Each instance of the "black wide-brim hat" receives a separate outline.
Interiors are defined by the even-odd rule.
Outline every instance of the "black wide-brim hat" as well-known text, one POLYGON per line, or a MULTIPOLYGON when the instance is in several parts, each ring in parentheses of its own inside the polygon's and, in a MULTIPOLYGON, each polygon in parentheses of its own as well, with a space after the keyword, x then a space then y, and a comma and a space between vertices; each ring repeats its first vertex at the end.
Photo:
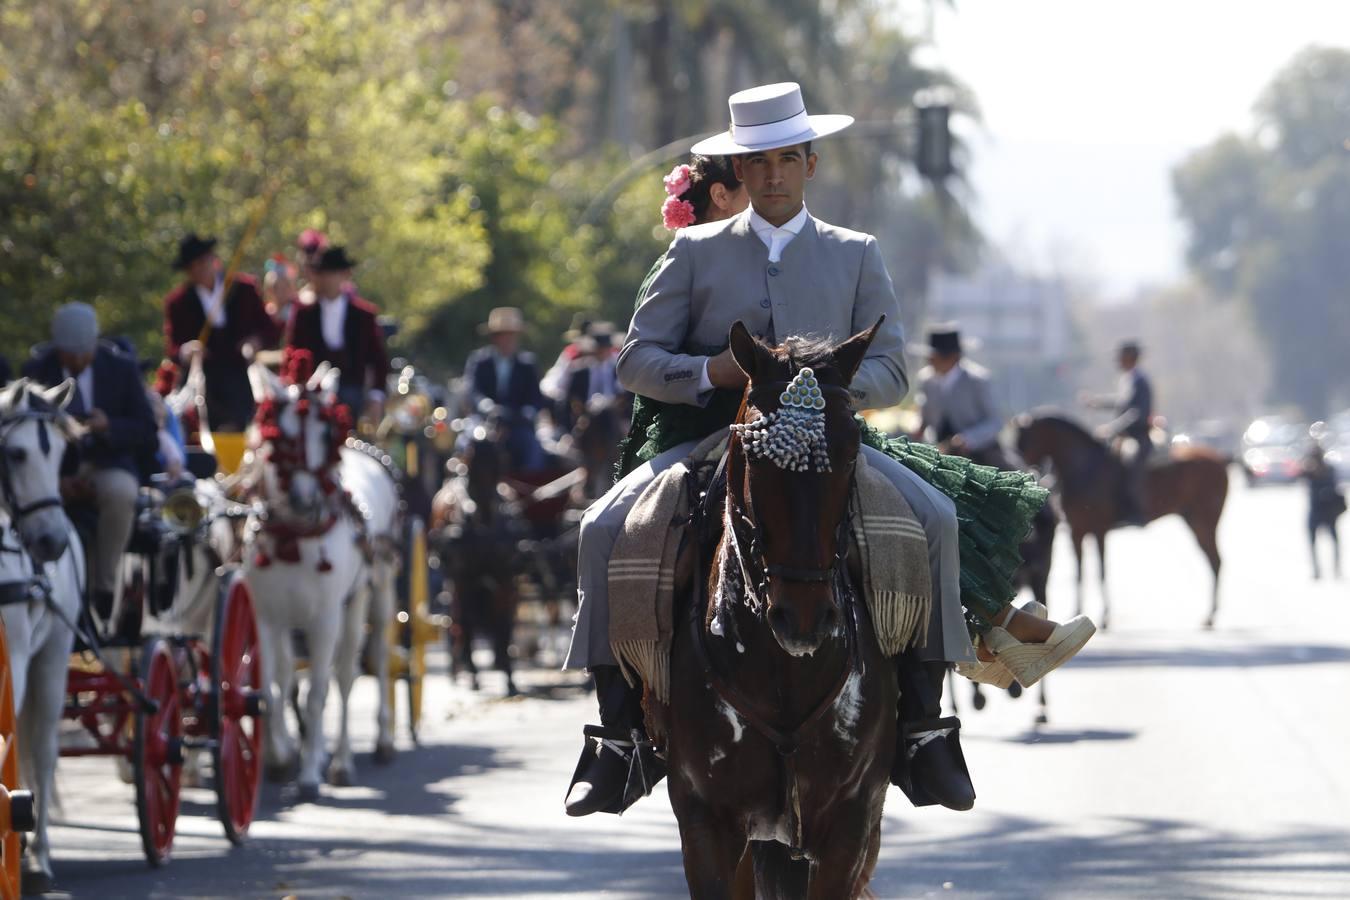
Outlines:
POLYGON ((345 247, 339 246, 331 246, 324 249, 315 259, 313 263, 314 269, 319 272, 332 271, 342 271, 355 268, 357 262, 346 255, 345 247))
POLYGON ((179 241, 178 255, 173 264, 174 269, 180 270, 188 268, 192 263, 213 251, 218 242, 215 238, 201 238, 195 232, 191 232, 179 241))
POLYGON ((921 356, 935 354, 949 355, 954 354, 963 354, 968 350, 978 350, 982 343, 975 339, 963 339, 959 326, 954 323, 936 323, 928 328, 926 335, 926 343, 909 344, 909 351, 913 354, 921 356))

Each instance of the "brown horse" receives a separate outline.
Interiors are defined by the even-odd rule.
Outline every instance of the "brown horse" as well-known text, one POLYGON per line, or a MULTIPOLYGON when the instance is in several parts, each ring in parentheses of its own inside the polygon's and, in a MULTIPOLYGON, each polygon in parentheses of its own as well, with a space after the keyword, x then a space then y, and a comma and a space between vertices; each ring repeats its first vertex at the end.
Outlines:
MULTIPOLYGON (((677 621, 672 654, 669 707, 648 702, 650 733, 667 748, 671 801, 679 822, 687 882, 693 898, 765 897, 852 898, 863 895, 878 858, 882 810, 894 753, 898 689, 895 668, 882 654, 847 562, 850 493, 861 439, 846 389, 876 332, 875 327, 836 346, 793 339, 776 350, 759 343, 738 321, 730 334, 734 358, 750 379, 738 423, 753 422, 781 411, 787 385, 805 366, 813 369, 825 400, 813 455, 795 465, 760 449, 748 454, 742 435, 733 432, 725 464, 725 499, 706 502, 707 518, 723 523, 712 559, 689 566, 677 591, 687 602, 677 621)), ((801 449, 800 433, 786 429, 766 445, 801 449)))
MULTIPOLYGON (((1078 613, 1083 609, 1083 539, 1092 535, 1098 550, 1103 608, 1101 628, 1108 628, 1110 607, 1106 583, 1105 540, 1107 532, 1119 524, 1119 506, 1126 469, 1109 448, 1076 423, 1055 414, 1027 414, 1017 421, 1017 449, 1028 464, 1044 469, 1048 463, 1053 471, 1063 512, 1069 524, 1077 561, 1078 613)), ((1180 515, 1193 533, 1214 574, 1211 608, 1204 627, 1212 628, 1218 610, 1218 590, 1221 561, 1215 536, 1228 491, 1227 459, 1203 447, 1175 448, 1167 461, 1151 466, 1146 475, 1146 515, 1149 522, 1170 514, 1180 515)))
POLYGON ((452 462, 451 476, 433 498, 431 543, 453 588, 452 625, 447 634, 453 673, 468 672, 473 690, 479 690, 479 672, 472 653, 477 636, 486 635, 492 643, 496 668, 505 674, 508 697, 519 694, 513 675, 512 643, 519 600, 515 577, 522 568, 520 547, 529 527, 516 508, 504 499, 499 488, 506 476, 508 456, 501 433, 488 424, 469 444, 462 459, 452 462))

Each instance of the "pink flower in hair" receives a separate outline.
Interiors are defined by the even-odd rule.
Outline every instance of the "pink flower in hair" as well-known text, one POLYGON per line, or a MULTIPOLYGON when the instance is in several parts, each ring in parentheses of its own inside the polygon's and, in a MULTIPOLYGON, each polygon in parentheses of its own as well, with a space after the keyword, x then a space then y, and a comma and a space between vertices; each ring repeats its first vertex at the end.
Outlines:
POLYGON ((671 231, 694 225, 696 220, 694 207, 690 202, 678 199, 678 197, 672 196, 666 199, 662 207, 662 214, 664 227, 671 231))
POLYGON ((297 241, 297 246, 306 253, 313 253, 325 249, 328 245, 328 237, 322 232, 313 228, 307 228, 302 232, 297 241))
POLYGON ((684 194, 691 185, 691 167, 686 164, 681 164, 674 167, 668 175, 663 178, 667 194, 671 197, 678 197, 684 194))

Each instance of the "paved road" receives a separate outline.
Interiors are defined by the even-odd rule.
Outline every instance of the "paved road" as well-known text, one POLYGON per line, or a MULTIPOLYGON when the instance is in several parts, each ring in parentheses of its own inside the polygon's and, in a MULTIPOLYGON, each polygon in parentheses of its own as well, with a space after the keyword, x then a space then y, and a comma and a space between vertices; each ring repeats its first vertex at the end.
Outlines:
MULTIPOLYGON (((1203 632, 1209 575, 1179 520, 1116 536, 1110 551, 1114 625, 1050 683, 1050 725, 1035 729, 1033 698, 995 697, 981 714, 969 709, 969 685, 960 686, 966 750, 981 794, 975 811, 915 810, 892 791, 875 891, 882 898, 1350 897, 1350 582, 1311 582, 1302 532, 1303 498, 1294 488, 1235 489, 1220 537, 1227 560, 1219 628, 1203 632)), ((131 794, 106 760, 67 761, 59 774, 64 811, 53 835, 60 887, 76 897, 576 897, 648 898, 685 896, 674 820, 661 790, 625 816, 567 820, 559 805, 593 704, 571 680, 543 669, 529 674, 530 696, 515 701, 483 700, 435 678, 423 748, 405 748, 394 767, 380 769, 364 761, 358 788, 332 789, 319 804, 292 805, 270 787, 250 845, 231 851, 203 805, 187 805, 172 865, 151 873, 140 859, 131 794)), ((1072 606, 1071 561, 1062 537, 1051 592, 1052 610, 1062 615, 1072 606)), ((369 747, 371 728, 361 714, 358 746, 369 747)), ((365 683, 358 706, 368 711, 372 691, 365 683)))

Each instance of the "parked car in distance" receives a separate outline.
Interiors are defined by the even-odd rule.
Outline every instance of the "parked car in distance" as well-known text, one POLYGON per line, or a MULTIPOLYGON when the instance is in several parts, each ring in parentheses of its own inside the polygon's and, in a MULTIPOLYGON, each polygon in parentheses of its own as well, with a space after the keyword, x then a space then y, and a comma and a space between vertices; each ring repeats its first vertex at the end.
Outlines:
POLYGON ((1253 420, 1242 436, 1241 463, 1250 485, 1296 482, 1302 471, 1302 462, 1309 443, 1308 426, 1275 417, 1264 417, 1253 420))

